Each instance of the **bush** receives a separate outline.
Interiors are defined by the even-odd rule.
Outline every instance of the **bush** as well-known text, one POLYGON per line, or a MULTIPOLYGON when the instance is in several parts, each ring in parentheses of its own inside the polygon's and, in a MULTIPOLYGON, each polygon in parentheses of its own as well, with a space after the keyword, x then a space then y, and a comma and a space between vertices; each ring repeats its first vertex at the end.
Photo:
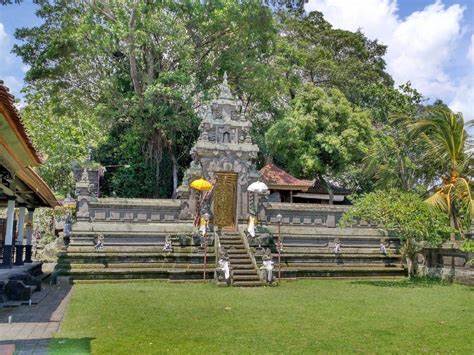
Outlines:
POLYGON ((345 226, 355 224, 361 219, 380 226, 386 230, 389 236, 393 236, 399 238, 402 244, 401 254, 407 258, 408 269, 410 277, 414 272, 414 261, 417 253, 425 246, 437 247, 449 238, 450 232, 454 231, 449 226, 449 221, 447 215, 431 207, 423 201, 421 197, 414 193, 401 191, 393 189, 386 191, 378 191, 366 194, 361 196, 355 200, 353 205, 340 221, 340 226, 345 226))

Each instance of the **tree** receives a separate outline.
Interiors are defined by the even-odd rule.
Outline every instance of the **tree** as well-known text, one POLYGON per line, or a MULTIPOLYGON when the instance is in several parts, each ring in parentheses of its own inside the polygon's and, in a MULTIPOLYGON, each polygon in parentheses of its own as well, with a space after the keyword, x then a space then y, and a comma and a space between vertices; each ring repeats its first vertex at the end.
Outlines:
POLYGON ((367 112, 352 107, 342 93, 336 89, 323 90, 312 85, 305 85, 297 94, 287 115, 270 127, 266 135, 266 142, 275 160, 285 166, 295 175, 308 178, 318 178, 330 189, 327 179, 328 173, 334 177, 341 173, 350 164, 361 160, 366 153, 372 138, 372 130, 370 117, 367 112))
MULTIPOLYGON (((141 141, 140 154, 130 163, 149 167, 155 173, 153 181, 147 179, 148 184, 163 185, 164 174, 160 169, 163 157, 172 164, 172 187, 177 187, 179 173, 188 162, 188 153, 196 135, 198 123, 195 112, 212 94, 224 71, 229 72, 229 80, 247 108, 251 108, 256 100, 269 101, 266 96, 260 95, 262 86, 267 88, 272 81, 261 79, 269 74, 265 69, 272 51, 275 33, 271 11, 256 0, 237 2, 228 0, 204 2, 146 1, 127 0, 122 2, 92 1, 41 0, 38 14, 45 21, 41 26, 17 30, 16 37, 25 42, 15 47, 15 51, 31 67, 26 76, 30 91, 41 93, 43 101, 53 100, 61 94, 77 98, 84 106, 69 108, 74 112, 81 109, 100 120, 107 134, 116 125, 125 131, 113 130, 119 136, 120 146, 126 146, 131 134, 137 135, 135 141, 141 141)), ((108 161, 110 156, 100 156, 108 161)))
POLYGON ((43 102, 39 93, 27 93, 26 98, 29 104, 21 111, 22 120, 28 132, 36 147, 46 159, 44 163, 39 168, 41 175, 55 192, 65 196, 73 190, 74 182, 71 169, 73 162, 85 160, 89 154, 89 148, 98 145, 102 140, 101 130, 95 116, 89 115, 83 110, 73 112, 61 108, 67 106, 80 107, 81 103, 73 102, 69 97, 60 95, 56 98, 62 102, 58 105, 51 101, 43 102))
POLYGON ((386 51, 386 47, 368 39, 360 32, 353 32, 335 29, 324 18, 321 12, 312 12, 308 14, 302 12, 288 12, 284 11, 276 14, 279 33, 275 62, 276 70, 285 78, 286 94, 289 99, 293 99, 300 86, 307 83, 326 88, 338 88, 350 102, 362 107, 368 107, 373 101, 374 88, 381 86, 392 87, 393 81, 389 74, 385 72, 385 64, 383 57, 386 51))
POLYGON ((376 191, 361 196, 353 201, 353 206, 345 213, 340 221, 341 227, 356 224, 362 220, 375 224, 387 231, 388 235, 398 238, 402 245, 402 254, 406 259, 409 276, 413 276, 416 268, 416 256, 423 246, 438 246, 448 238, 451 230, 448 226, 448 219, 447 215, 428 206, 418 194, 392 189, 385 191, 376 191))
MULTIPOLYGON (((421 136, 428 143, 425 155, 426 160, 441 159, 443 164, 440 176, 442 182, 436 188, 436 192, 426 200, 427 203, 438 208, 449 216, 450 225, 462 234, 470 228, 474 209, 469 179, 465 174, 472 158, 465 152, 468 135, 465 129, 462 114, 456 114, 441 105, 428 111, 425 118, 413 123, 410 127, 414 136, 421 136)), ((454 240, 455 236, 453 232, 450 239, 454 240)))
POLYGON ((379 108, 386 108, 385 112, 372 112, 381 117, 387 114, 387 119, 382 122, 378 120, 374 142, 370 148, 362 166, 362 176, 371 179, 374 189, 385 189, 394 188, 409 191, 426 191, 430 186, 437 175, 439 159, 426 160, 424 154, 427 144, 425 140, 411 135, 408 125, 417 121, 426 109, 422 105, 422 95, 413 88, 410 83, 399 86, 399 90, 391 89, 383 89, 386 95, 379 95, 385 101, 379 108))

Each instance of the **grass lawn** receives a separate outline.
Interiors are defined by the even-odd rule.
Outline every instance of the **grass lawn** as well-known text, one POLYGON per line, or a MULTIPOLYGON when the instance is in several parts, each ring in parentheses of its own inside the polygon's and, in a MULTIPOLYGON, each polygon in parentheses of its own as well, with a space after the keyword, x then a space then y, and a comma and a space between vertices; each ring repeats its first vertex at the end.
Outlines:
POLYGON ((212 284, 172 284, 160 281, 108 284, 76 284, 61 330, 49 347, 52 354, 75 354, 91 352, 95 354, 202 353, 346 353, 350 352, 369 353, 449 353, 472 354, 474 350, 473 332, 474 324, 474 288, 457 285, 446 285, 435 282, 385 281, 361 281, 307 280, 284 283, 277 287, 253 288, 219 288, 212 284))

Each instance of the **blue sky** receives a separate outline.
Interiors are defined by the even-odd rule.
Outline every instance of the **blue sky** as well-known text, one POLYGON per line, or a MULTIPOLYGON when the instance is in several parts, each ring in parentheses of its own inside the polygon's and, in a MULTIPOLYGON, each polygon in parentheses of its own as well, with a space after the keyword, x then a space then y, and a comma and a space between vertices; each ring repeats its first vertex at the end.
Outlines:
MULTIPOLYGON (((462 111, 468 120, 474 119, 474 0, 309 0, 305 9, 322 11, 327 19, 335 27, 354 31, 360 28, 370 39, 376 39, 389 46, 386 57, 387 69, 399 85, 409 80, 428 99, 440 98, 457 111, 462 111)), ((20 5, 0 6, 0 79, 4 80, 15 96, 21 96, 20 91, 23 86, 24 73, 28 69, 17 57, 10 53, 12 47, 15 42, 14 34, 15 28, 36 25, 41 22, 35 15, 36 6, 30 1, 25 1, 20 5)))

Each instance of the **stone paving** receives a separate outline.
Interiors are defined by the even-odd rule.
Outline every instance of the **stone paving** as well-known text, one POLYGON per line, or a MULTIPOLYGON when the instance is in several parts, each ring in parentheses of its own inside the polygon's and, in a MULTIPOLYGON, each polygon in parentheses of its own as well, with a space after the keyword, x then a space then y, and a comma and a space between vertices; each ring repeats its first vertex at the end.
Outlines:
POLYGON ((0 355, 11 354, 14 345, 14 353, 19 355, 34 354, 47 354, 48 344, 54 333, 58 331, 67 305, 71 296, 72 288, 68 283, 64 282, 57 285, 44 285, 43 290, 35 294, 33 301, 39 301, 31 306, 25 305, 9 308, 0 309, 0 355), (11 323, 8 322, 11 315, 11 323))

